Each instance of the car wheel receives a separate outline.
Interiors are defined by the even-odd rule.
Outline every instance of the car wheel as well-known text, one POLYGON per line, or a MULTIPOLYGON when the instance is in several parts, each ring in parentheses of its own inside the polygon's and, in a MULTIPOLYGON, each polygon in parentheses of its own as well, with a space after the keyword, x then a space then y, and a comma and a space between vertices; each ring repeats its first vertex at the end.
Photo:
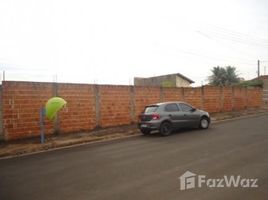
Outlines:
POLYGON ((148 129, 141 129, 140 131, 145 135, 146 135, 150 134, 150 130, 148 129))
POLYGON ((171 134, 172 130, 172 124, 169 122, 163 122, 160 127, 160 134, 163 136, 167 136, 171 134))
POLYGON ((209 119, 206 117, 202 117, 200 121, 200 123, 199 127, 202 129, 207 129, 209 126, 209 119))

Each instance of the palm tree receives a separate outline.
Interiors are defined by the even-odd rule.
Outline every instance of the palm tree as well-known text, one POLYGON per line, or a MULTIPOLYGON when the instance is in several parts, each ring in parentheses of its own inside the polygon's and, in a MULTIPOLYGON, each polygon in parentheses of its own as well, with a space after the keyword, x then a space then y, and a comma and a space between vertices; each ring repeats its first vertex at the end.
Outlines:
POLYGON ((209 83, 210 85, 219 86, 225 86, 232 85, 239 82, 240 80, 236 72, 236 68, 234 67, 228 66, 224 68, 225 67, 221 67, 217 66, 218 67, 213 67, 212 71, 211 69, 212 75, 208 77, 209 83))

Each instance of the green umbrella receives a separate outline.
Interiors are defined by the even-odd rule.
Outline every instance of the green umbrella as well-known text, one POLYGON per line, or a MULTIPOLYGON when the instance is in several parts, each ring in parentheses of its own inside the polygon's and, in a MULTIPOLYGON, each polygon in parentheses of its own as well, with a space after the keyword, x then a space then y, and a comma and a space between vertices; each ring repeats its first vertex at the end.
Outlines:
POLYGON ((50 98, 47 102, 45 108, 46 117, 50 120, 52 120, 55 116, 59 110, 65 106, 67 102, 62 98, 58 97, 52 97, 54 98, 50 98))

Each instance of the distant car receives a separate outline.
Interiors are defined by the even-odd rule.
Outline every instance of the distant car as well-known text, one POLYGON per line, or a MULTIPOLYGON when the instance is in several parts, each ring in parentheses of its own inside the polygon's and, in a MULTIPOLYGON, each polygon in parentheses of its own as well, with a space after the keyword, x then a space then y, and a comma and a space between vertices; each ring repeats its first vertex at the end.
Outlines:
POLYGON ((201 110, 199 110, 188 104, 184 102, 162 102, 164 103, 159 103, 146 106, 143 112, 139 117, 138 127, 142 133, 146 135, 150 133, 150 132, 154 130, 158 130, 161 135, 165 136, 170 135, 173 130, 181 128, 196 128, 207 129, 210 124, 210 118, 209 113, 201 110))

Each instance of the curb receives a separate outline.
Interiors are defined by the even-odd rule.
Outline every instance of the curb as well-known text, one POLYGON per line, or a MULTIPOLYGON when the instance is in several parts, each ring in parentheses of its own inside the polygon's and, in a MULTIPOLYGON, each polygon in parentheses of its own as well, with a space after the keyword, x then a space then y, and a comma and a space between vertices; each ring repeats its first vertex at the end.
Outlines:
POLYGON ((111 138, 105 139, 95 140, 84 142, 80 142, 74 143, 70 145, 66 144, 67 145, 52 147, 47 149, 43 149, 31 152, 24 153, 20 154, 11 155, 0 157, 0 160, 3 160, 8 159, 21 157, 33 155, 38 154, 55 151, 57 150, 70 149, 70 148, 82 146, 91 144, 92 145, 101 143, 112 142, 120 140, 132 138, 140 136, 142 136, 142 134, 138 134, 137 132, 137 134, 122 136, 124 137, 111 138))
POLYGON ((268 111, 264 112, 255 114, 251 114, 242 116, 235 117, 227 119, 219 120, 211 121, 211 124, 215 124, 222 123, 230 121, 240 120, 243 119, 256 117, 261 116, 268 115, 268 111))

